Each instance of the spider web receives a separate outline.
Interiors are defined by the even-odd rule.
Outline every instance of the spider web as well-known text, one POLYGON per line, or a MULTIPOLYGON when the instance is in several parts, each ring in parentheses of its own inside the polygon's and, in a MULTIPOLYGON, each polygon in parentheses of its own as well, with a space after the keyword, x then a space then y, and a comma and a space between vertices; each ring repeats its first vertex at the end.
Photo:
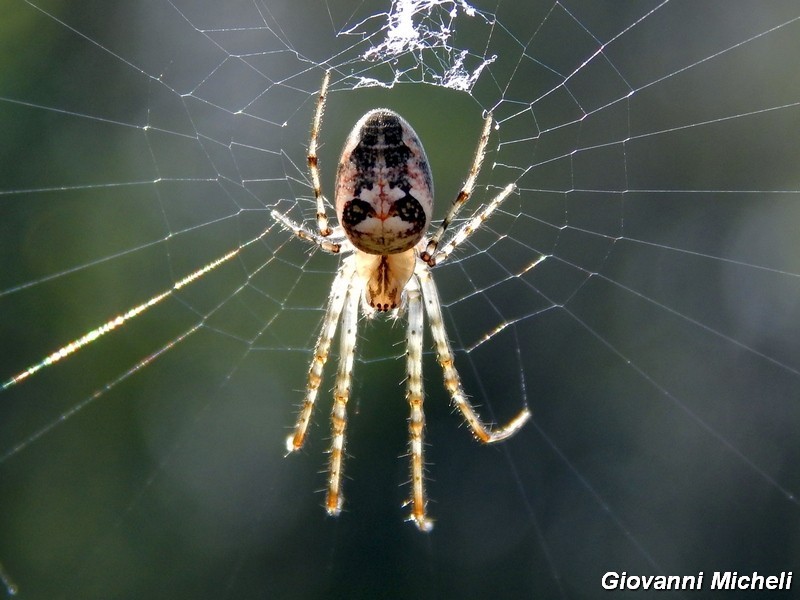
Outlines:
POLYGON ((773 574, 800 568, 798 474, 800 272, 798 163, 800 15, 796 2, 633 2, 325 2, 84 2, 77 7, 39 0, 13 3, 2 25, 5 65, 0 74, 1 170, 0 371, 0 591, 25 598, 192 597, 486 597, 586 597, 598 594, 604 572, 681 575, 715 571, 773 574), (404 522, 407 472, 402 326, 378 319, 361 327, 349 430, 345 513, 337 520, 326 518, 313 491, 323 487, 329 394, 323 393, 307 449, 298 456, 282 457, 337 261, 288 236, 269 219, 273 207, 310 223, 315 210, 304 155, 317 91, 326 68, 333 74, 320 151, 324 191, 331 195, 338 150, 352 124, 370 107, 389 105, 413 123, 432 161, 439 219, 465 176, 486 109, 499 121, 471 208, 511 181, 519 190, 435 275, 465 388, 487 418, 501 423, 528 403, 534 420, 515 438, 496 448, 478 447, 450 409, 433 354, 425 355, 430 510, 437 527, 426 537, 404 522))

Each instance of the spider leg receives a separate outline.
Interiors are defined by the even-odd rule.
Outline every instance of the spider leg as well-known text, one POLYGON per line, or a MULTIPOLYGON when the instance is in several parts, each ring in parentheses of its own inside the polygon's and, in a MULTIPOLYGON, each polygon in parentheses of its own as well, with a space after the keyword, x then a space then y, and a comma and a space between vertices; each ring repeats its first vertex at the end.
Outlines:
POLYGON ((444 233, 473 192, 484 158, 493 120, 491 114, 487 114, 476 150, 474 158, 465 183, 451 206, 440 226, 430 238, 425 249, 421 254, 422 260, 433 266, 432 259, 444 233))
POLYGON ((316 400, 322 379, 324 367, 328 358, 332 339, 334 337, 338 321, 344 306, 355 270, 354 262, 349 256, 343 262, 337 273, 331 288, 330 299, 316 345, 313 358, 309 368, 306 394, 297 419, 293 434, 288 436, 286 442, 287 454, 299 450, 304 444, 311 416, 316 400))
POLYGON ((407 398, 410 407, 409 428, 412 491, 410 520, 413 520, 420 531, 430 531, 434 524, 426 515, 426 501, 424 485, 424 465, 423 440, 425 419, 423 409, 422 358, 423 312, 420 300, 421 291, 415 277, 412 277, 406 289, 407 299, 407 398))
POLYGON ((315 244, 323 250, 330 253, 335 254, 339 253, 342 247, 341 243, 331 241, 321 235, 311 231, 301 224, 296 223, 288 217, 276 210, 272 210, 271 213, 272 218, 279 222, 284 228, 290 231, 299 238, 305 241, 315 244))
POLYGON ((445 331, 438 293, 428 268, 424 263, 418 263, 416 274, 420 283, 439 362, 444 372, 444 383, 455 405, 461 412, 477 439, 483 443, 494 443, 507 439, 516 433, 525 423, 532 416, 526 406, 510 422, 503 427, 493 429, 484 424, 467 398, 461 385, 460 377, 455 369, 453 353, 445 331))
POLYGON ((332 231, 328 224, 324 198, 322 194, 317 151, 317 143, 321 127, 323 114, 327 96, 327 91, 330 79, 330 72, 326 71, 322 83, 312 124, 311 133, 307 156, 307 162, 312 182, 316 203, 316 217, 319 236, 328 237, 332 231))
POLYGON ((454 236, 443 246, 432 255, 427 262, 431 266, 444 262, 455 249, 462 243, 489 218, 494 211, 511 193, 515 189, 515 185, 512 183, 503 188, 496 196, 458 230, 454 236))
POLYGON ((328 513, 336 517, 341 511, 343 500, 341 492, 341 483, 345 442, 345 432, 347 419, 346 406, 349 398, 356 340, 359 299, 362 291, 359 277, 350 278, 342 317, 339 364, 334 391, 334 401, 331 418, 332 426, 332 439, 330 452, 328 489, 325 506, 328 513))

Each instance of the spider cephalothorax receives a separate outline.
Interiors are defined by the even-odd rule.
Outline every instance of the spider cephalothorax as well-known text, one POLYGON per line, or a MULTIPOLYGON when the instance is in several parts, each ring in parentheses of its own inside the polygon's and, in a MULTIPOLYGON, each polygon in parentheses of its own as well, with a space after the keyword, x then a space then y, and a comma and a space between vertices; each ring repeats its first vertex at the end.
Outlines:
POLYGON ((422 531, 430 530, 433 522, 427 517, 424 487, 422 357, 423 303, 448 392, 477 439, 485 444, 504 440, 516 433, 531 416, 526 407, 505 427, 492 429, 482 422, 462 389, 444 327, 438 294, 429 269, 445 260, 514 190, 513 183, 506 186, 440 247, 442 236, 471 194, 484 157, 492 121, 491 115, 487 115, 469 175, 439 228, 427 240, 424 235, 431 218, 433 202, 433 182, 427 158, 417 134, 404 119, 390 109, 371 110, 358 121, 344 144, 337 175, 335 203, 339 227, 328 228, 325 200, 322 196, 316 147, 330 77, 326 73, 313 120, 308 162, 317 205, 317 233, 273 210, 272 216, 296 235, 331 253, 349 253, 342 260, 332 285, 327 308, 310 367, 305 398, 293 432, 285 442, 289 453, 303 446, 333 337, 341 318, 341 346, 332 413, 332 434, 326 507, 329 514, 339 515, 342 505, 341 485, 347 415, 346 405, 349 398, 356 337, 359 303, 367 315, 404 307, 407 320, 407 397, 410 407, 409 429, 411 466, 411 518, 422 531))

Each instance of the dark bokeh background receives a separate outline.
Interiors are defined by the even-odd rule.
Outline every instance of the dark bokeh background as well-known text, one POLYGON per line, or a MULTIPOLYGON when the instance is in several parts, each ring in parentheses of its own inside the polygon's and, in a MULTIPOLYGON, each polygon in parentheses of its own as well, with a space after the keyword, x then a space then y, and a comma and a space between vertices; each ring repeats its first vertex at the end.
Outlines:
MULTIPOLYGON (((361 22, 384 6, 371 2, 140 2, 12 2, 0 27, 0 374, 3 380, 265 230, 274 205, 298 218, 312 216, 303 156, 322 64, 335 68, 321 151, 324 187, 331 192, 337 151, 353 122, 370 107, 387 104, 408 117, 424 141, 435 174, 439 215, 466 172, 485 108, 501 120, 481 182, 492 189, 514 180, 521 190, 453 262, 436 271, 464 385, 486 416, 503 422, 527 401, 535 418, 518 437, 496 448, 478 447, 449 407, 433 355, 425 358, 432 534, 422 535, 404 521, 407 471, 401 325, 379 321, 361 328, 349 430, 345 514, 328 519, 321 508, 329 394, 323 394, 307 450, 284 460, 282 443, 291 425, 336 262, 274 229, 226 265, 74 356, 0 393, 0 564, 23 598, 597 597, 604 572, 682 575, 721 570, 800 573, 798 472, 800 273, 798 152, 800 10, 794 2, 666 3, 628 2, 500 3, 496 23, 460 16, 454 46, 471 49, 466 66, 497 54, 470 95, 421 83, 353 90, 354 74, 389 79, 389 66, 356 59, 368 46, 360 36, 381 27, 386 16, 361 22)), ((433 81, 433 72, 411 69, 401 81, 433 81)), ((431 68, 453 57, 441 50, 422 57, 431 68)), ((415 64, 407 54, 391 64, 399 70, 415 64)))

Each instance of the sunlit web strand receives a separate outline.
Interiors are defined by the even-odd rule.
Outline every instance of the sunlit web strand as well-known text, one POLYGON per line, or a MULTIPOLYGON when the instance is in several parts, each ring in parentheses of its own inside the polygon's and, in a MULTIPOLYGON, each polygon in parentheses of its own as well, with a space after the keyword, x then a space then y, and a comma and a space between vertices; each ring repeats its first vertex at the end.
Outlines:
MULTIPOLYGON (((613 236, 589 230, 585 228, 568 225, 552 226, 557 229, 577 231, 588 236, 599 237, 615 243, 623 241, 661 249, 661 250, 698 257, 730 264, 737 266, 794 278, 800 278, 800 274, 790 271, 717 255, 684 248, 679 248, 642 239, 624 236, 613 236)), ((590 190, 575 188, 570 191, 604 193, 602 190, 590 190)), ((543 260, 544 256, 522 272, 522 274, 543 260)), ((709 193, 726 193, 723 191, 715 190, 709 193)), ((772 193, 770 192, 752 192, 746 191, 745 193, 772 193)), ((648 193, 658 192, 658 190, 647 190, 648 193)), ((661 190, 666 193, 676 193, 668 190, 661 190)), ((689 190, 688 193, 696 193, 696 190, 689 190)), ((635 194, 643 190, 633 190, 635 194)), ((682 190, 678 193, 687 193, 682 190)), ((779 191, 773 193, 785 193, 779 191)), ((615 194, 618 192, 610 192, 615 194)))
MULTIPOLYGON (((0 464, 52 431, 55 427, 74 416, 132 375, 146 368, 158 358, 174 348, 179 344, 204 327, 207 319, 232 297, 238 294, 247 283, 232 292, 228 298, 223 301, 198 322, 182 333, 142 359, 118 376, 94 391, 87 397, 46 425, 12 448, 0 457, 0 464)), ((192 277, 198 278, 205 274, 217 265, 225 261, 229 255, 224 256, 181 280, 187 284, 192 277)), ((229 253, 232 257, 243 248, 263 237, 271 228, 267 228, 262 234, 244 244, 240 248, 229 253)), ((257 268, 248 276, 248 280, 257 274, 271 262, 267 260, 257 268)), ((260 336, 269 326, 269 320, 259 332, 260 336)), ((177 287, 167 293, 173 292, 177 287)))
MULTIPOLYGON (((567 598, 562 581, 562 577, 546 539, 543 526, 534 509, 528 494, 523 485, 518 466, 512 458, 509 446, 503 446, 502 451, 512 473, 521 497, 527 509, 532 522, 536 537, 558 590, 558 597, 567 598)), ((529 407, 528 395, 521 350, 522 346, 516 330, 512 328, 517 367, 519 371, 519 381, 520 397, 523 405, 529 407)), ((470 358, 469 362, 479 391, 479 397, 489 398, 490 396, 476 368, 476 362, 470 358)), ((524 269, 522 273, 527 272, 546 258, 542 257, 524 269)), ((456 328, 455 338, 460 346, 465 345, 460 333, 456 328)), ((491 409, 491 405, 487 405, 490 415, 494 420, 494 413, 491 409)), ((544 436, 546 441, 552 446, 551 440, 544 436)), ((467 356, 471 350, 467 348, 466 352, 467 356)), ((535 429, 540 430, 538 424, 535 429)))
MULTIPOLYGON (((699 426, 720 442, 727 450, 731 452, 747 465, 765 481, 780 491, 788 501, 794 504, 799 504, 796 494, 791 490, 783 486, 737 448, 727 439, 687 406, 684 402, 670 392, 653 377, 649 375, 628 356, 610 342, 566 306, 567 301, 560 304, 554 302, 539 290, 532 288, 554 305, 563 309, 579 324, 661 394, 672 402, 699 426)), ((771 357, 664 304, 658 302, 598 272, 587 272, 589 277, 597 277, 630 293, 642 300, 649 302, 705 331, 739 347, 796 375, 800 375, 797 370, 771 357)), ((513 276, 500 261, 494 260, 498 269, 506 272, 509 276, 513 276)), ((581 267, 554 255, 553 259, 561 261, 585 272, 581 267)))
MULTIPOLYGON (((96 390, 87 397, 46 425, 13 447, 7 452, 0 456, 0 463, 4 462, 44 436, 61 423, 72 417, 120 383, 135 373, 146 367, 159 357, 186 339, 202 327, 202 322, 192 327, 154 352, 139 361, 120 375, 96 390)), ((3 575, 0 571, 0 579, 3 575)), ((7 387, 7 383, 3 388, 7 387)))
MULTIPOLYGON (((796 505, 800 504, 795 493, 781 484, 731 443, 728 439, 718 432, 679 398, 674 395, 653 377, 648 374, 626 354, 605 338, 569 308, 566 303, 576 294, 577 290, 564 303, 556 303, 545 294, 528 283, 520 279, 554 306, 562 309, 588 332, 663 396, 668 399, 691 419, 695 423, 715 439, 726 449, 732 453, 764 480, 781 492, 786 500, 796 505)), ((588 277, 597 277, 630 293, 642 300, 649 302, 705 331, 739 347, 796 375, 800 375, 799 371, 767 355, 668 306, 646 296, 637 291, 598 272, 590 272, 575 264, 553 255, 553 260, 558 260, 587 273, 588 277)), ((511 277, 516 276, 499 261, 493 258, 496 268, 511 277)), ((649 556, 644 549, 640 548, 645 556, 649 556)), ((536 425, 542 436, 545 433, 536 425)), ((625 532, 624 525, 619 524, 625 532)), ((578 474, 579 479, 584 479, 578 474)))
POLYGON ((32 365, 13 376, 2 384, 1 392, 23 381, 43 369, 71 355, 106 334, 116 329, 171 296, 176 292, 223 264, 240 254, 243 249, 263 238, 271 228, 271 225, 255 237, 176 282, 172 287, 152 297, 146 301, 111 319, 105 323, 70 342, 47 356, 39 362, 32 365))
MULTIPOLYGON (((792 366, 733 337, 704 324, 698 320, 654 299, 599 272, 590 271, 574 263, 556 255, 543 256, 515 275, 497 261, 498 269, 502 269, 511 277, 520 278, 527 272, 546 258, 558 261, 583 272, 589 277, 599 278, 635 296, 642 301, 648 302, 706 332, 738 347, 770 363, 795 375, 800 375, 800 371, 792 366)), ((795 273, 713 255, 663 245, 634 238, 610 236, 571 226, 562 226, 558 229, 570 228, 589 235, 598 235, 613 242, 625 241, 664 249, 673 252, 701 257, 708 259, 796 278, 800 275, 795 273)), ((500 325, 488 333, 470 348, 470 351, 504 329, 507 325, 525 319, 521 318, 509 323, 500 325)), ((555 306, 565 307, 569 300, 577 294, 578 288, 567 299, 560 303, 556 303, 533 286, 532 289, 555 306)), ((535 252, 535 250, 520 240, 512 237, 513 241, 535 252)))
POLYGON ((580 471, 554 441, 542 428, 539 424, 534 422, 533 426, 542 438, 579 481, 602 510, 624 535, 636 548, 653 568, 660 574, 665 574, 664 570, 651 554, 636 537, 632 531, 614 512, 605 497, 599 493, 588 479, 582 475, 580 471))
MULTIPOLYGON (((545 432, 540 425, 533 423, 536 430, 555 453, 568 467, 592 497, 622 533, 637 549, 652 567, 660 574, 664 574, 665 570, 626 524, 615 514, 607 501, 595 488, 587 478, 583 476, 565 454, 545 432)), ((587 324, 575 316, 566 306, 557 304, 538 290, 534 290, 554 305, 534 314, 539 314, 554 307, 562 308, 593 334, 598 335, 587 324)), ((549 551, 544 546, 551 572, 560 589, 563 593, 559 574, 551 559, 549 551)), ((520 272, 516 277, 520 277, 547 258, 543 255, 520 272)), ((527 406, 527 393, 525 387, 525 379, 522 375, 521 380, 522 396, 527 406)), ((515 330, 516 351, 521 370, 520 344, 515 330)), ((479 376, 477 378, 479 389, 483 398, 488 396, 479 376)), ((503 264, 493 258, 498 269, 503 270, 511 277, 515 276, 505 268, 503 264)), ((530 511, 536 527, 537 535, 542 539, 538 521, 534 513, 530 511)), ((518 484, 520 480, 516 465, 510 460, 510 467, 514 473, 518 484)), ((508 325, 523 319, 518 319, 502 325, 491 334, 497 333, 508 325)), ((604 341, 618 356, 625 358, 617 349, 604 341)), ((530 505, 526 494, 522 488, 522 495, 530 510, 530 505)), ((457 330, 455 336, 459 344, 464 345, 457 330)), ((760 474, 764 475, 752 462, 747 461, 750 466, 756 469, 760 474)), ((731 447, 729 443, 717 434, 727 447, 731 447)), ((473 348, 483 343, 485 339, 479 341, 473 348)), ((474 372, 475 366, 474 361, 470 361, 474 372)), ((658 387, 651 378, 646 379, 658 387)), ((507 457, 509 456, 508 449, 504 448, 507 457)), ((706 428, 710 428, 701 421, 706 428)), ((690 412, 693 417, 698 418, 690 412)))
MULTIPOLYGON (((608 341, 598 332, 581 319, 564 305, 564 310, 602 344, 658 391, 661 395, 669 400, 693 421, 721 444, 725 448, 736 456, 764 480, 782 493, 786 500, 796 505, 800 504, 795 493, 783 486, 736 447, 727 439, 687 406, 684 402, 670 392, 653 377, 649 375, 628 356, 608 341)), ((668 308, 664 307, 668 311, 673 312, 695 324, 695 321, 668 308)), ((720 334, 707 327, 699 325, 705 329, 714 333, 720 334)), ((621 285, 600 275, 606 280, 617 285, 621 285)), ((727 336, 722 335, 725 340, 727 336)), ((792 368, 788 370, 795 372, 792 368)))

